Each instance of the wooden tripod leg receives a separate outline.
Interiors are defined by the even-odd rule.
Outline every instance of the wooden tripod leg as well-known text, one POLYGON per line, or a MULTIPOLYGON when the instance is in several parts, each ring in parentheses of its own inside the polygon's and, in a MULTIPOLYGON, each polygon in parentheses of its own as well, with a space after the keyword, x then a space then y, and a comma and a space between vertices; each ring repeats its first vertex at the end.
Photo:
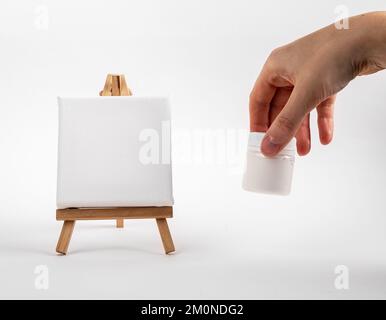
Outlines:
POLYGON ((124 226, 124 219, 117 219, 116 222, 116 227, 119 228, 123 228, 124 226))
POLYGON ((164 248, 166 254, 170 253, 175 251, 175 249, 166 218, 160 218, 156 219, 157 224, 160 234, 164 248))
POLYGON ((67 252, 75 224, 75 220, 67 220, 63 222, 63 224, 61 232, 57 245, 56 250, 57 252, 65 255, 67 252))

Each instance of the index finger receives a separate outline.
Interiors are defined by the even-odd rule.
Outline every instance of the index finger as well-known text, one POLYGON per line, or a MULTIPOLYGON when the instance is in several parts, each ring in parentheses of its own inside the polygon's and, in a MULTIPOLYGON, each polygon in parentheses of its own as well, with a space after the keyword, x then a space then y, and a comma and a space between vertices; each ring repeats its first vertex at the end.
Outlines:
POLYGON ((269 115, 270 103, 274 96, 276 91, 276 87, 269 83, 267 77, 265 77, 264 72, 261 72, 255 83, 252 91, 250 95, 249 103, 250 123, 250 132, 266 132, 269 127, 269 115))

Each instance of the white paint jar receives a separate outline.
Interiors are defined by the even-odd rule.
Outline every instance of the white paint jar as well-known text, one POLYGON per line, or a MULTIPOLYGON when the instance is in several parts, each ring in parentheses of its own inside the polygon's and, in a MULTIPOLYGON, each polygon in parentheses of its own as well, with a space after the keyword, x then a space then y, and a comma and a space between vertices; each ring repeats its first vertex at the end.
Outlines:
POLYGON ((281 195, 288 195, 291 190, 293 172, 295 157, 295 150, 296 146, 295 139, 292 139, 288 145, 274 157, 267 157, 262 154, 260 149, 261 143, 266 133, 258 132, 251 132, 249 135, 246 164, 242 185, 243 189, 247 191, 262 193, 281 195))

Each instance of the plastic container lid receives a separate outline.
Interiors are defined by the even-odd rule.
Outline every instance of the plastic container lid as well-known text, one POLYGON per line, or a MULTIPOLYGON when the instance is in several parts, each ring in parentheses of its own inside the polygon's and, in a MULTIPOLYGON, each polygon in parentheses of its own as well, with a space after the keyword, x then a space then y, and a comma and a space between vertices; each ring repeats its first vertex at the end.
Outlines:
MULTIPOLYGON (((266 133, 264 132, 250 132, 248 140, 248 147, 256 148, 260 149, 261 145, 261 143, 266 133)), ((279 153, 279 154, 283 152, 289 152, 291 153, 295 151, 296 146, 296 142, 295 138, 294 138, 290 140, 290 141, 279 153)))

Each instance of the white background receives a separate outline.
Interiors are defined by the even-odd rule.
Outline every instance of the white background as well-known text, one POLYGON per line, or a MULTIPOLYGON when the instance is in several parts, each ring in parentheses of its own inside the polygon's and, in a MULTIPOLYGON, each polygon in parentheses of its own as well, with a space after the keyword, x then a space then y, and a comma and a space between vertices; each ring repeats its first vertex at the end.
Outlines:
MULTIPOLYGON (((138 95, 170 95, 174 131, 248 129, 248 95, 261 66, 272 49, 333 22, 338 14, 333 11, 339 5, 347 5, 350 15, 385 9, 385 1, 249 1, 245 0, 231 1, 123 1, 29 1, 2 0, 0 14, 0 91, 0 298, 7 298, 288 298, 386 298, 386 261, 385 162, 386 72, 354 80, 339 96, 337 103, 335 140, 329 147, 320 146, 314 129, 313 149, 309 156, 297 159, 292 194, 288 197, 265 196, 241 191, 241 171, 227 165, 174 162, 175 218, 169 221, 177 250, 174 255, 164 256, 154 221, 126 221, 125 230, 115 230, 113 221, 77 223, 68 256, 56 256, 55 247, 61 224, 55 221, 57 126, 56 96, 94 96, 102 88, 107 72, 124 73, 133 92, 138 95), (336 290, 334 268, 343 264, 349 268, 349 290, 336 290), (39 265, 47 265, 49 272, 49 290, 36 290, 34 269, 39 265)), ((173 145, 173 156, 178 159, 184 144, 173 145)))

